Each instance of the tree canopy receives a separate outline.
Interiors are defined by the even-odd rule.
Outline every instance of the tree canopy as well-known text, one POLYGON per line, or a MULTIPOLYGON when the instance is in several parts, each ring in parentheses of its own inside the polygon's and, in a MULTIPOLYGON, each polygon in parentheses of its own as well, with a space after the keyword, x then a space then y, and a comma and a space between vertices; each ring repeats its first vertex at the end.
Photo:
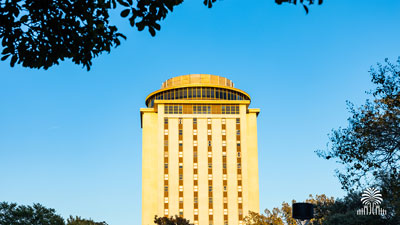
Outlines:
MULTIPOLYGON (((330 137, 330 144, 326 150, 320 150, 316 152, 319 156, 329 160, 334 160, 344 166, 344 170, 335 170, 344 190, 345 189, 350 193, 361 190, 368 187, 376 187, 381 190, 384 200, 383 204, 384 208, 388 210, 387 220, 392 224, 400 224, 400 115, 400 56, 395 64, 386 59, 384 64, 380 64, 370 69, 371 81, 376 85, 376 89, 368 92, 374 98, 371 100, 367 100, 365 104, 358 107, 348 102, 348 107, 352 116, 348 118, 348 126, 345 128, 340 128, 331 132, 330 137)), ((336 217, 337 221, 345 220, 345 217, 336 217)))
POLYGON ((84 219, 78 216, 72 217, 74 216, 70 216, 67 220, 67 225, 108 225, 107 223, 103 221, 104 222, 96 222, 91 219, 84 219))
MULTIPOLYGON (((118 32, 118 28, 110 23, 109 11, 114 10, 119 6, 123 8, 120 15, 127 18, 131 26, 142 32, 146 27, 153 37, 161 28, 159 22, 165 19, 168 13, 173 11, 175 7, 181 4, 184 0, 92 0, 88 1, 64 0, 39 1, 34 0, 0 0, 0 35, 2 50, 2 61, 10 59, 10 65, 20 64, 24 67, 48 69, 66 59, 70 59, 76 64, 81 65, 89 71, 92 64, 92 59, 104 52, 109 53, 113 47, 117 47, 126 36, 118 32)), ((293 4, 302 4, 308 14, 307 5, 313 5, 315 0, 274 0, 278 4, 286 3, 293 4)), ((204 5, 211 8, 217 0, 203 0, 204 5)), ((322 0, 318 0, 318 4, 322 4, 322 0)))
MULTIPOLYGON (((246 216, 244 220, 247 225, 297 225, 296 220, 292 218, 292 207, 289 203, 283 202, 280 208, 276 207, 271 210, 267 209, 264 210, 265 215, 250 211, 248 216, 246 216)), ((334 204, 334 198, 329 198, 323 194, 321 195, 316 195, 315 198, 311 195, 309 197, 306 202, 311 203, 316 207, 314 208, 315 218, 311 222, 312 225, 321 225, 327 215, 327 208, 334 204)), ((292 204, 297 202, 296 200, 292 200, 292 204)))
POLYGON ((19 205, 12 203, 0 202, 0 225, 65 225, 64 220, 61 216, 56 214, 54 209, 47 208, 39 204, 33 204, 33 206, 29 206, 19 205))
POLYGON ((382 183, 382 179, 391 180, 390 182, 399 183, 400 177, 400 56, 396 63, 393 64, 386 59, 384 64, 378 64, 376 68, 371 68, 370 73, 372 78, 372 82, 376 85, 376 89, 369 92, 372 96, 373 100, 367 100, 365 104, 359 107, 355 107, 352 103, 348 103, 349 110, 352 115, 348 120, 348 127, 335 130, 330 134, 330 144, 328 149, 323 151, 317 151, 318 155, 327 159, 333 159, 344 165, 345 171, 337 171, 338 176, 344 189, 349 190, 358 189, 377 184, 382 183))
POLYGON ((158 225, 193 225, 190 221, 184 218, 180 217, 176 215, 175 217, 169 217, 171 218, 165 217, 161 217, 155 216, 154 223, 158 225))
MULTIPOLYGON (((399 219, 391 216, 383 217, 376 215, 357 215, 356 211, 363 207, 361 200, 361 193, 350 193, 343 198, 334 200, 332 197, 328 197, 324 194, 314 196, 310 195, 306 202, 314 204, 314 219, 310 220, 310 225, 361 225, 395 225, 399 224, 399 219)), ((296 221, 292 218, 292 206, 285 202, 283 202, 280 208, 277 207, 271 210, 265 209, 265 215, 254 212, 249 212, 249 215, 245 219, 246 225, 297 225, 296 221)), ((292 204, 297 201, 292 200, 292 204)))
POLYGON ((91 219, 84 219, 78 216, 71 216, 68 218, 66 224, 64 219, 59 215, 58 215, 54 209, 44 207, 40 204, 33 204, 33 206, 18 205, 15 203, 0 202, 0 225, 109 225, 105 222, 96 222, 91 219))

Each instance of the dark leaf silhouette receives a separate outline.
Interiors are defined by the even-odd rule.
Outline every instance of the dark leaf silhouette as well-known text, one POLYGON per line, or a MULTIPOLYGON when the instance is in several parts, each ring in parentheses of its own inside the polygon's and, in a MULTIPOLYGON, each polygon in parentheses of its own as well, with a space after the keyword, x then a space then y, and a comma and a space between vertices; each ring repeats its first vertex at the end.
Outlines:
POLYGON ((385 65, 378 64, 377 68, 373 68, 370 70, 372 81, 376 86, 376 89, 370 92, 374 100, 367 100, 365 104, 359 107, 355 107, 352 103, 348 103, 348 109, 352 115, 348 120, 348 127, 335 130, 330 134, 330 143, 329 148, 323 151, 317 151, 318 155, 327 159, 334 159, 345 166, 344 171, 338 171, 337 174, 342 184, 343 188, 349 190, 358 189, 366 184, 373 185, 382 174, 396 177, 400 177, 400 56, 396 64, 392 63, 387 60, 385 65))
MULTIPOLYGON (((127 38, 118 32, 118 28, 110 24, 109 17, 109 11, 115 9, 118 5, 122 7, 121 16, 127 18, 130 25, 140 31, 148 28, 149 33, 153 36, 161 29, 160 22, 165 19, 169 12, 173 11, 175 7, 181 4, 184 0, 101 0, 85 1, 63 0, 44 1, 26 0, 0 0, 0 36, 2 47, 2 60, 7 60, 11 56, 10 65, 21 64, 25 67, 47 69, 67 59, 89 70, 92 64, 92 60, 104 52, 110 52, 112 48, 121 44, 121 40, 127 38)), ((204 5, 211 8, 217 0, 203 0, 204 5)), ((278 4, 286 3, 297 4, 295 0, 274 0, 278 4)), ((313 0, 308 0, 308 4, 313 4, 313 0)))
POLYGON ((130 9, 126 9, 121 12, 121 17, 127 17, 129 14, 131 10, 130 9))

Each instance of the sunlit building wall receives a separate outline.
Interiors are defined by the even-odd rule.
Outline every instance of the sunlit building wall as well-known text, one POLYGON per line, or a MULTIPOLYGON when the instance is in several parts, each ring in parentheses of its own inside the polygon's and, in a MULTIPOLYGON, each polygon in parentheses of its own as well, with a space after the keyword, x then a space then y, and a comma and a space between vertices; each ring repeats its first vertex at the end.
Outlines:
POLYGON ((142 138, 142 225, 154 224, 154 216, 172 216, 176 215, 189 219, 191 223, 203 225, 231 225, 244 224, 243 220, 249 210, 259 212, 259 193, 257 139, 257 116, 261 110, 249 108, 250 96, 244 91, 234 88, 234 84, 229 80, 223 77, 204 74, 194 74, 171 78, 163 83, 161 89, 149 94, 146 100, 146 108, 141 108, 142 138))

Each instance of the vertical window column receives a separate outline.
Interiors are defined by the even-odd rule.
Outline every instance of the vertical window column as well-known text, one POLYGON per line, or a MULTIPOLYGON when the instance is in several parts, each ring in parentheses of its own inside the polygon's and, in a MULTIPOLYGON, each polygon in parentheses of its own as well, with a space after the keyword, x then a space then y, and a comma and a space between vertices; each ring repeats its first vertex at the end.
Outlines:
POLYGON ((228 225, 228 202, 227 176, 227 160, 226 141, 226 120, 224 117, 221 122, 222 124, 222 152, 223 178, 223 207, 224 221, 224 225, 228 225))
POLYGON ((238 214, 239 224, 243 224, 243 197, 242 182, 242 178, 241 151, 241 144, 240 139, 241 141, 240 128, 240 118, 236 118, 236 132, 237 152, 237 182, 238 188, 238 214))
POLYGON ((168 201, 169 203, 168 196, 168 155, 169 157, 168 150, 168 118, 164 118, 164 216, 168 217, 169 211, 168 213, 169 207, 168 201))
POLYGON ((182 118, 179 118, 178 121, 178 128, 179 132, 178 136, 179 140, 179 147, 178 151, 179 163, 179 216, 182 217, 183 217, 183 122, 182 118))
POLYGON ((212 135, 211 118, 208 118, 207 121, 207 136, 208 160, 208 184, 209 188, 208 192, 209 204, 209 225, 213 225, 213 186, 212 167, 212 135))
POLYGON ((198 152, 197 125, 197 118, 193 118, 193 170, 194 194, 194 224, 198 224, 198 209, 199 211, 198 202, 198 152))

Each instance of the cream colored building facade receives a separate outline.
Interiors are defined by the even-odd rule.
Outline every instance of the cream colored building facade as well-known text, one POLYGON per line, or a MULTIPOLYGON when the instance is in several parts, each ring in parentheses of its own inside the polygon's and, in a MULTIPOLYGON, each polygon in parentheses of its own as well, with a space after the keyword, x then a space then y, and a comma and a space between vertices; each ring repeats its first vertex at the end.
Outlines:
POLYGON ((246 92, 235 88, 231 81, 223 77, 205 74, 192 74, 172 78, 163 83, 161 89, 150 94, 146 99, 147 108, 141 108, 142 138, 142 225, 154 224, 154 216, 172 216, 177 215, 189 219, 191 223, 202 225, 231 225, 244 224, 243 219, 247 214, 249 210, 259 212, 259 192, 258 169, 257 136, 257 116, 261 110, 248 108, 250 103, 250 97, 246 92))

